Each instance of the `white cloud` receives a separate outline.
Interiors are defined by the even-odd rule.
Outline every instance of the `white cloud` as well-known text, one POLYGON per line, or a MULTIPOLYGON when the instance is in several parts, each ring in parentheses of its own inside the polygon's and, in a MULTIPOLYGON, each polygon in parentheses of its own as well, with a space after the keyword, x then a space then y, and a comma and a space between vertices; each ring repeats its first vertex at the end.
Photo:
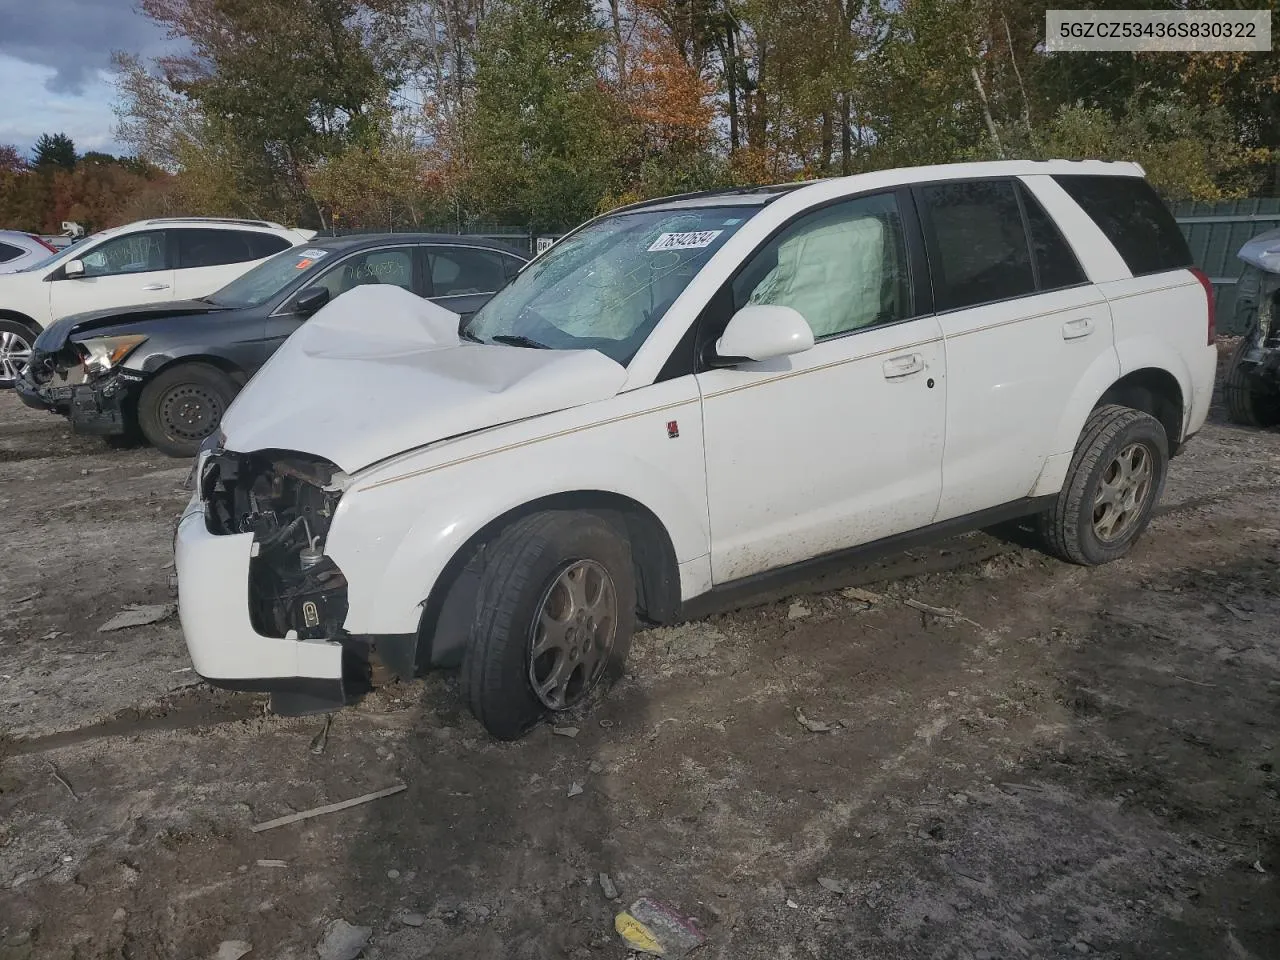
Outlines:
POLYGON ((86 73, 79 93, 54 92, 47 83, 57 75, 57 68, 31 63, 0 53, 0 90, 5 91, 0 103, 0 143, 11 143, 27 154, 40 134, 63 132, 73 139, 79 153, 91 150, 119 153, 122 149, 114 140, 115 117, 112 110, 115 94, 110 73, 99 69, 86 73))

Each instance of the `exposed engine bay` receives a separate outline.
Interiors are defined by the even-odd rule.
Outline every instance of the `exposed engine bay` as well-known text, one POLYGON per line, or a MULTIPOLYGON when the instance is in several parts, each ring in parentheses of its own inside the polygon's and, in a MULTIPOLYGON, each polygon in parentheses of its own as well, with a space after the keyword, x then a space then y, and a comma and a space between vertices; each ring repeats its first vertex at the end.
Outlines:
POLYGON ((322 549, 342 491, 343 474, 334 464, 317 457, 280 451, 246 454, 222 451, 211 454, 205 462, 199 484, 207 528, 216 535, 253 533, 257 549, 250 563, 249 612, 255 629, 264 636, 286 638, 292 630, 299 639, 344 639, 342 627, 347 613, 347 582, 343 573, 322 549))

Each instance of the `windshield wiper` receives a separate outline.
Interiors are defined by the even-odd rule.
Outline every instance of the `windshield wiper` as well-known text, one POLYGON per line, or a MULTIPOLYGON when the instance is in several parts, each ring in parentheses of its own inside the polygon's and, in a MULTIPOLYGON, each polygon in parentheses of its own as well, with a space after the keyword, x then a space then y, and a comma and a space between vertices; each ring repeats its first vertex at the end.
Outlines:
POLYGON ((510 335, 500 334, 490 338, 492 342, 521 347, 525 347, 539 349, 551 349, 548 345, 542 343, 527 337, 520 335, 510 335))
POLYGON ((479 343, 483 343, 484 341, 469 330, 470 329, 462 328, 458 331, 460 337, 469 341, 479 343))

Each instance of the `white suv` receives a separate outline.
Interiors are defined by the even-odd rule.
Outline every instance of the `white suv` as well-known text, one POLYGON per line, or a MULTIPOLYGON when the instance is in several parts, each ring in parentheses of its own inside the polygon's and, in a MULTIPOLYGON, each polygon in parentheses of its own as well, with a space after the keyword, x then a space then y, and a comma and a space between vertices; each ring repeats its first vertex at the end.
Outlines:
POLYGON ((267 221, 205 218, 146 220, 103 231, 17 272, 0 276, 0 387, 10 387, 29 361, 31 344, 42 329, 61 317, 88 311, 175 300, 190 300, 211 294, 268 256, 313 238, 315 231, 291 229, 267 221))
POLYGON ((1143 531, 1164 485, 1168 461, 1203 424, 1211 400, 1216 358, 1211 292, 1169 213, 1132 163, 984 163, 892 170, 818 182, 686 196, 633 205, 588 222, 536 259, 469 321, 383 284, 352 289, 305 323, 247 386, 223 419, 224 436, 198 462, 198 490, 175 531, 181 619, 195 669, 217 685, 269 691, 281 712, 338 705, 365 684, 371 651, 396 671, 460 663, 463 697, 493 735, 515 738, 546 714, 578 704, 600 678, 621 667, 636 621, 667 621, 697 597, 840 552, 875 551, 1016 516, 1033 516, 1046 549, 1073 563, 1099 564, 1123 555, 1143 531))

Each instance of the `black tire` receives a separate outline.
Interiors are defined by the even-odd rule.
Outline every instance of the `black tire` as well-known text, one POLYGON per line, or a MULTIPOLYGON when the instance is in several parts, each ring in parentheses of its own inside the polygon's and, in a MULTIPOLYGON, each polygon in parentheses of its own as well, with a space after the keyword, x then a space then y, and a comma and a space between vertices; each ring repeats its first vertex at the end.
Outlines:
POLYGON ((218 429, 222 416, 239 390, 234 381, 219 369, 202 363, 180 363, 163 371, 146 384, 139 397, 137 411, 138 424, 147 441, 170 457, 189 457, 197 454, 202 441, 218 429))
POLYGON ((30 357, 32 347, 39 331, 24 323, 10 319, 0 319, 0 389, 13 389, 16 374, 20 375, 27 363, 19 363, 14 355, 30 357))
POLYGON ((593 677, 585 678, 574 699, 562 707, 567 710, 581 703, 598 681, 620 677, 635 626, 636 586, 629 541, 599 516, 582 511, 539 512, 515 522, 485 547, 472 628, 462 664, 460 687, 470 709, 490 734, 499 739, 514 741, 553 710, 536 695, 531 677, 536 668, 532 661, 535 622, 561 575, 578 562, 593 562, 608 571, 617 603, 613 640, 593 677))
POLYGON ((1223 381, 1223 394, 1229 419, 1236 424, 1255 427, 1269 427, 1280 423, 1280 389, 1268 392, 1243 368, 1242 361, 1252 339, 1247 334, 1240 342, 1233 353, 1223 381))
POLYGON ((1037 532, 1044 549, 1062 559, 1080 565, 1097 565, 1113 561, 1124 555, 1143 532, 1163 491, 1168 465, 1168 439, 1162 424, 1149 414, 1119 405, 1104 405, 1094 410, 1087 421, 1078 442, 1062 488, 1052 508, 1037 516, 1037 532), (1135 507, 1123 513, 1125 525, 1113 538, 1103 538, 1095 528, 1097 517, 1095 504, 1105 476, 1119 461, 1120 454, 1136 444, 1141 446, 1150 460, 1151 478, 1135 507))

